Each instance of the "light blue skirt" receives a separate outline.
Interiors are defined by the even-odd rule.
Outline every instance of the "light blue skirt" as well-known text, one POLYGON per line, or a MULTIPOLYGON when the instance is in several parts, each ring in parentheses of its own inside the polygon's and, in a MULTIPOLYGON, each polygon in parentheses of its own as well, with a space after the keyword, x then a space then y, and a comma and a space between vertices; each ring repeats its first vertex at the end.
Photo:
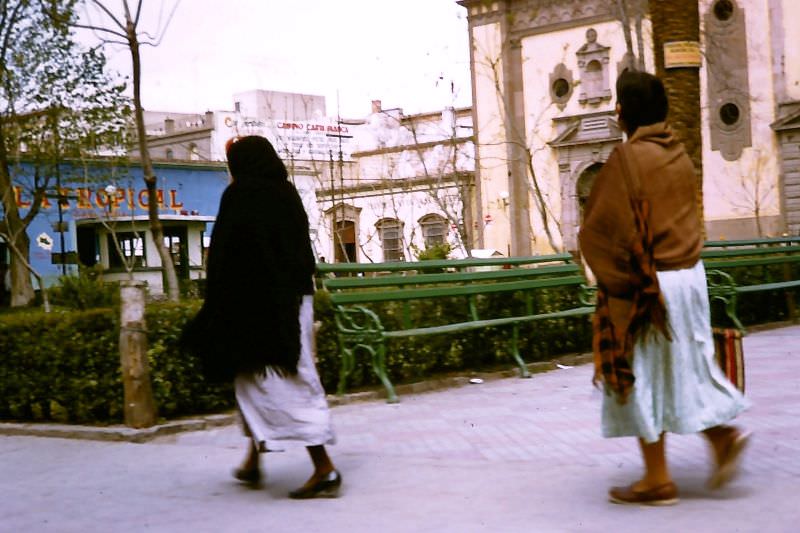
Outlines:
POLYGON ((661 334, 650 334, 635 345, 633 358, 634 386, 625 405, 619 405, 614 394, 604 394, 602 410, 602 433, 606 437, 637 436, 649 443, 656 442, 664 431, 681 434, 693 433, 728 422, 749 407, 750 403, 725 376, 714 360, 714 349, 710 321, 710 310, 704 266, 701 261, 691 268, 657 273, 661 291, 665 299, 672 341, 668 341, 661 334))

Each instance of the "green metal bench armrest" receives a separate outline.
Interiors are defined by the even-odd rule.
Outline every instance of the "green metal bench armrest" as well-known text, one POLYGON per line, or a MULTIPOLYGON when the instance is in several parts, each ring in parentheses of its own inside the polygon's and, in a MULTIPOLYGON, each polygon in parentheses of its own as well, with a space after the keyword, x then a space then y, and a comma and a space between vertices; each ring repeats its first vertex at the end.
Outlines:
POLYGON ((334 317, 337 328, 340 333, 350 336, 355 336, 367 338, 371 338, 382 335, 384 331, 383 326, 377 314, 368 308, 361 306, 350 306, 346 307, 337 305, 335 308, 335 313, 334 317))
POLYGON ((597 286, 592 286, 581 284, 579 292, 579 300, 583 305, 588 306, 596 306, 597 290, 598 290, 597 286))
POLYGON ((741 323, 736 314, 737 294, 737 287, 735 282, 729 274, 720 270, 712 270, 706 271, 709 297, 711 301, 717 300, 724 304, 726 315, 739 330, 744 331, 744 327, 741 323))

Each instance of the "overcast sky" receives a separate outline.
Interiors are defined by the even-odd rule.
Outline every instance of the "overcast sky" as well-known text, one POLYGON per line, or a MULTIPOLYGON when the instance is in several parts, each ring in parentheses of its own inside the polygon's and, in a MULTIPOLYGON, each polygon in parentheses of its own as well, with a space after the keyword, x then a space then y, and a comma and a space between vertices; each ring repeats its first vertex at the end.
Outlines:
MULTIPOLYGON (((328 115, 335 116, 337 112, 337 93, 342 117, 362 117, 369 112, 371 99, 381 99, 385 108, 401 107, 407 112, 432 111, 450 105, 462 106, 470 103, 468 35, 465 10, 453 0, 181 0, 160 46, 143 48, 143 102, 146 109, 185 112, 233 109, 233 93, 254 89, 262 89, 325 95, 328 115), (451 95, 451 82, 455 89, 455 101, 451 95)), ((145 0, 145 12, 140 25, 142 30, 156 31, 160 9, 169 10, 176 0, 145 0)), ((130 72, 130 58, 126 50, 119 48, 108 52, 113 67, 126 74, 130 72)), ((107 2, 113 9, 118 5, 116 0, 107 2)))

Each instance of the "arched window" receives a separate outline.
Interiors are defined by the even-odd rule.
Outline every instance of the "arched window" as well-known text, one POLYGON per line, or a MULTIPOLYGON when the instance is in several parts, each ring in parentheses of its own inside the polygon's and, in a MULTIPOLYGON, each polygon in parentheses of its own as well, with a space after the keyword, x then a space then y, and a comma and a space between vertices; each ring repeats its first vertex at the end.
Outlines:
POLYGON ((335 262, 340 263, 349 263, 356 262, 356 233, 355 222, 351 220, 337 220, 334 233, 334 254, 335 262))
POLYGON ((608 67, 610 51, 610 47, 602 45, 597 42, 598 35, 594 28, 589 28, 586 32, 586 42, 576 53, 580 73, 579 98, 579 103, 596 105, 611 99, 611 92, 609 84, 609 76, 608 67))
POLYGON ((591 191, 592 186, 596 176, 602 167, 602 164, 597 163, 590 166, 583 171, 577 181, 576 190, 576 195, 578 199, 580 217, 579 219, 582 224, 585 205, 591 191))
POLYGON ((193 143, 189 145, 189 159, 193 161, 198 161, 200 158, 199 150, 196 144, 193 143))
POLYGON ((392 261, 401 261, 405 259, 402 244, 402 224, 399 220, 386 218, 381 220, 376 223, 376 227, 378 231, 382 246, 383 252, 383 260, 387 262, 392 261))
POLYGON ((601 93, 603 90, 603 72, 601 63, 597 60, 592 60, 587 65, 585 71, 585 82, 587 86, 586 89, 587 94, 594 95, 601 93))
POLYGON ((174 153, 172 149, 167 149, 165 153, 165 156, 167 160, 171 160, 174 159, 174 153))
POLYGON ((440 245, 445 243, 447 231, 447 225, 445 217, 435 214, 430 214, 421 218, 419 222, 422 232, 426 249, 435 246, 440 245))
POLYGON ((332 233, 331 237, 332 251, 331 257, 335 263, 353 263, 358 262, 358 243, 360 211, 361 209, 351 205, 344 204, 340 204, 325 211, 332 233))

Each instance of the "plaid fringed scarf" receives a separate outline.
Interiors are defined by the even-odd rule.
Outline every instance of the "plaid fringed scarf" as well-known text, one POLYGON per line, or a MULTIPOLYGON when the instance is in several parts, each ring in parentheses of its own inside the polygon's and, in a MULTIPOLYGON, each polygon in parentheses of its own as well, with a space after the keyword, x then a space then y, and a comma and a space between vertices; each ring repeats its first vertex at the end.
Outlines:
POLYGON ((670 341, 665 303, 660 291, 653 253, 653 235, 649 224, 650 204, 646 199, 638 198, 634 192, 639 189, 631 184, 632 179, 628 170, 627 155, 623 149, 623 171, 626 176, 637 233, 631 250, 630 267, 630 283, 634 290, 627 331, 617 332, 611 319, 607 292, 603 286, 598 287, 597 302, 593 323, 593 346, 595 370, 594 381, 596 385, 601 379, 608 389, 616 394, 618 403, 625 404, 635 380, 630 362, 635 342, 654 328, 670 341))

